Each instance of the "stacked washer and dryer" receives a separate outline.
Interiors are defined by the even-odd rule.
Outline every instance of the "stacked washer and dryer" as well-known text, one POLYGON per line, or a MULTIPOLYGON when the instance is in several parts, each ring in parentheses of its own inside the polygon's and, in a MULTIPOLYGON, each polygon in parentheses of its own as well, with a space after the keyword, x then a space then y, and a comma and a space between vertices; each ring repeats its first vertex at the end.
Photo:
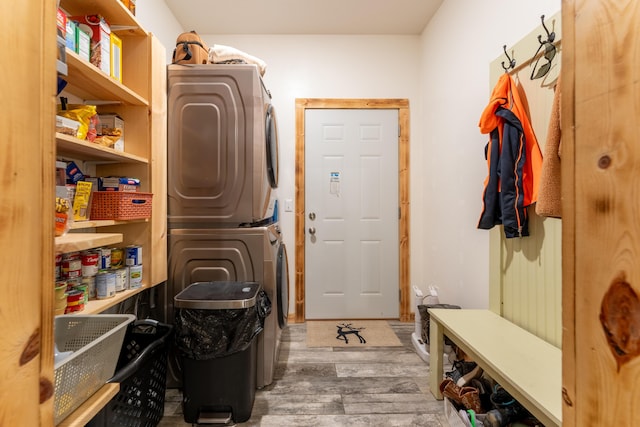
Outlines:
MULTIPOLYGON (((173 323, 174 314, 173 297, 192 283, 216 281, 255 281, 262 285, 272 303, 271 314, 266 318, 264 330, 257 338, 256 386, 260 389, 273 381, 282 330, 286 327, 288 312, 288 276, 287 255, 278 223, 278 208, 275 193, 278 183, 278 145, 276 119, 270 93, 266 89, 256 66, 247 64, 168 65, 168 279, 163 304, 167 323, 173 323)), ((178 362, 173 356, 169 364, 169 384, 179 385, 181 381, 178 362)))

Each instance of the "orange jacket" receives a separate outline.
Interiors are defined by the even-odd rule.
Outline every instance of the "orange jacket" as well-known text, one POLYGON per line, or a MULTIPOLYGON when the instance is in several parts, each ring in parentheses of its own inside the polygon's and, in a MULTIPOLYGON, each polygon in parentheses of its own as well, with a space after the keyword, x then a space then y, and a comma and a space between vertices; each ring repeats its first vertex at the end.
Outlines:
POLYGON ((528 116, 528 109, 513 78, 505 72, 499 79, 491 95, 490 101, 481 116, 479 124, 481 133, 491 135, 484 150, 489 172, 484 184, 482 213, 477 228, 489 229, 498 224, 503 224, 506 237, 519 237, 528 235, 528 215, 526 207, 536 202, 542 161, 542 154, 528 116))

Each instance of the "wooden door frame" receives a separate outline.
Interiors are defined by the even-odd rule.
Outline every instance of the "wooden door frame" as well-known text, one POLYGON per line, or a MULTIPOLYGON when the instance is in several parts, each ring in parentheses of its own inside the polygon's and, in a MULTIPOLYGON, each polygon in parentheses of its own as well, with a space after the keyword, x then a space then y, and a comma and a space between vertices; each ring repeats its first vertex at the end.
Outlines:
POLYGON ((409 222, 410 218, 409 179, 410 174, 409 163, 409 101, 405 99, 352 99, 300 98, 296 101, 296 112, 295 199, 295 305, 294 322, 301 323, 305 321, 305 190, 305 110, 310 109, 398 109, 399 136, 398 145, 398 172, 399 184, 398 202, 400 210, 399 216, 399 306, 399 320, 406 322, 411 321, 410 296, 410 259, 409 222))

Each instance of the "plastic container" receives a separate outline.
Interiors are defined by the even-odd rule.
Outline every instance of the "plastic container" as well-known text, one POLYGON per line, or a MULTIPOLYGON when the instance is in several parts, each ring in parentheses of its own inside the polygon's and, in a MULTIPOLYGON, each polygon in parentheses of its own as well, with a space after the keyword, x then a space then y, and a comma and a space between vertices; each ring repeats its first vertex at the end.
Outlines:
POLYGON ((157 426, 164 414, 165 395, 166 389, 167 355, 173 331, 173 326, 148 319, 143 319, 130 324, 125 335, 115 375, 107 381, 120 383, 120 392, 85 426, 90 427, 148 427, 157 426))
POLYGON ((56 316, 54 322, 54 338, 55 346, 59 352, 72 352, 69 356, 54 364, 54 423, 57 425, 102 387, 114 374, 125 334, 127 325, 135 320, 135 315, 117 315, 99 314, 97 315, 68 315, 56 316))
POLYGON ((191 285, 174 297, 176 338, 175 342, 182 368, 184 420, 189 423, 224 423, 232 420, 238 423, 246 421, 251 417, 256 387, 256 337, 263 331, 265 317, 270 313, 270 302, 260 284, 253 282, 198 282, 191 285))
POLYGON ((144 219, 151 218, 153 193, 114 191, 94 191, 92 195, 91 220, 123 220, 144 219))

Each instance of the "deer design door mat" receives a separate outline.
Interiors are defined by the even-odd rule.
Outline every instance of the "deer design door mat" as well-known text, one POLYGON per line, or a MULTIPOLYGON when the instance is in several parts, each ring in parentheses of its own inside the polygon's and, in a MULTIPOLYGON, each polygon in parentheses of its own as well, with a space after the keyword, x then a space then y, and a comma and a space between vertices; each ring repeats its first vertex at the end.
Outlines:
POLYGON ((320 321, 310 320, 306 320, 306 347, 370 347, 403 346, 389 324, 386 320, 324 320, 320 321))

